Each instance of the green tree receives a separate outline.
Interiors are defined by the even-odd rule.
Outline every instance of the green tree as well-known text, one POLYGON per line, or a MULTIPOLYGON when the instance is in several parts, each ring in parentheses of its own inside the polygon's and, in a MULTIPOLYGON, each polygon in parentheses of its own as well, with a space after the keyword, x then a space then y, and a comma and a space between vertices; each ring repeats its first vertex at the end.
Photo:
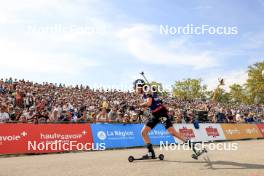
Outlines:
POLYGON ((202 85, 202 80, 200 79, 194 79, 188 78, 188 79, 180 81, 176 81, 174 85, 172 86, 173 90, 173 96, 177 97, 181 99, 195 99, 199 98, 202 99, 206 97, 206 91, 207 87, 206 85, 202 85))
POLYGON ((246 102, 245 91, 246 91, 241 85, 237 84, 233 84, 229 86, 230 90, 230 95, 233 102, 238 103, 242 103, 246 102))
POLYGON ((217 102, 224 103, 229 103, 231 100, 231 96, 229 92, 227 92, 222 88, 218 88, 217 95, 215 98, 216 103, 217 102))
POLYGON ((248 78, 246 84, 246 89, 247 89, 250 101, 250 103, 260 103, 264 104, 264 77, 263 73, 264 67, 264 61, 260 62, 258 62, 253 65, 249 66, 248 71, 248 78))

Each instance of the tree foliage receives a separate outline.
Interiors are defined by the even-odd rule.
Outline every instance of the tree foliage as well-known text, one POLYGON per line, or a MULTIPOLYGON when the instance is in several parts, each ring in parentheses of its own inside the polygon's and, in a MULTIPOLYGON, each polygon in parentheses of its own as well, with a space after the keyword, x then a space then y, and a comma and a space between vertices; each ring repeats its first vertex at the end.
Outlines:
POLYGON ((245 88, 242 86, 238 84, 231 84, 233 85, 229 86, 230 90, 230 96, 232 97, 230 97, 233 102, 238 103, 244 103, 246 100, 246 95, 245 88))
MULTIPOLYGON (((241 85, 237 83, 230 85, 229 88, 230 88, 228 92, 221 88, 221 86, 217 85, 217 79, 216 82, 216 90, 212 91, 207 90, 207 86, 203 84, 201 79, 193 79, 189 78, 184 80, 176 81, 172 88, 172 92, 173 96, 182 99, 186 100, 199 99, 214 99, 213 101, 224 103, 228 103, 257 104, 264 104, 264 61, 258 62, 248 67, 248 78, 245 84, 241 85)), ((151 84, 162 86, 161 83, 153 82, 151 84)))
POLYGON ((173 96, 177 97, 177 98, 186 100, 193 99, 198 99, 196 98, 202 99, 206 97, 206 93, 207 87, 206 85, 202 85, 202 80, 200 79, 194 79, 188 78, 188 79, 181 81, 176 81, 174 85, 172 86, 173 90, 173 96))
POLYGON ((253 65, 249 66, 248 71, 248 78, 246 83, 246 87, 250 101, 250 103, 264 103, 264 77, 263 73, 264 69, 264 61, 262 62, 258 62, 253 65))

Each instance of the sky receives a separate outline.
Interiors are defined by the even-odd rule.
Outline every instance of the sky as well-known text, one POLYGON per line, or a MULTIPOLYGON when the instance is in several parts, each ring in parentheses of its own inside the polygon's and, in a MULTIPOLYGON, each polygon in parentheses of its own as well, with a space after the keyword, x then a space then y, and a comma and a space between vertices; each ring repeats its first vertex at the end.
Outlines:
POLYGON ((1 68, 0 78, 10 77, 40 82, 64 83, 68 85, 82 84, 94 87, 99 86, 130 87, 134 79, 140 78, 139 72, 144 71, 149 80, 160 82, 167 87, 171 85, 177 80, 189 78, 201 78, 204 84, 207 84, 209 89, 215 88, 219 77, 224 78, 227 86, 236 83, 243 84, 247 78, 247 67, 256 62, 264 60, 264 25, 263 21, 264 11, 264 0, 252 0, 248 1, 240 0, 203 0, 199 1, 193 0, 66 0, 12 0, 6 1, 0 0, 0 64, 1 68), (236 27, 237 34, 222 35, 205 33, 204 35, 176 33, 165 34, 161 32, 161 26, 178 27, 184 27, 188 25, 199 26, 205 25, 213 27, 236 27))

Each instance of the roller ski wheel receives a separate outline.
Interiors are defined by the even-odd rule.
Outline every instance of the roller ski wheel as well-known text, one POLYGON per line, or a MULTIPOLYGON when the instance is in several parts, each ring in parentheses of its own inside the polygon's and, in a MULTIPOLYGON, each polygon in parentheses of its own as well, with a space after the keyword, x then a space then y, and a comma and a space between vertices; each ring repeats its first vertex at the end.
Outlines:
POLYGON ((136 159, 132 156, 129 156, 128 159, 129 162, 132 162, 136 159))
POLYGON ((164 160, 164 156, 165 155, 161 154, 158 156, 159 160, 164 160))

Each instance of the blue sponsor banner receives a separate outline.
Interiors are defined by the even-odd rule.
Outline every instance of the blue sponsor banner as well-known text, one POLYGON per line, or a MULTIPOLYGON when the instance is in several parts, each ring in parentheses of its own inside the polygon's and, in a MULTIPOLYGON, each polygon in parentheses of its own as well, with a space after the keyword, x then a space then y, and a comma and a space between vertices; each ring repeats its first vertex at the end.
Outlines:
MULTIPOLYGON (((172 135, 168 133, 164 126, 162 124, 158 124, 155 128, 150 131, 149 136, 152 144, 155 145, 160 145, 160 143, 162 140, 165 144, 166 140, 168 143, 176 143, 172 135)), ((143 125, 142 126, 143 128, 143 125)))
MULTIPOLYGON (((105 143, 105 147, 108 148, 118 148, 129 147, 144 146, 144 143, 141 136, 141 129, 143 128, 144 124, 91 124, 91 126, 93 137, 94 143, 105 143)), ((167 141, 170 143, 175 143, 175 141, 173 137, 169 134, 167 132, 164 127, 160 124, 159 123, 149 134, 152 144, 156 145, 160 145, 160 141, 166 142, 167 141)))

